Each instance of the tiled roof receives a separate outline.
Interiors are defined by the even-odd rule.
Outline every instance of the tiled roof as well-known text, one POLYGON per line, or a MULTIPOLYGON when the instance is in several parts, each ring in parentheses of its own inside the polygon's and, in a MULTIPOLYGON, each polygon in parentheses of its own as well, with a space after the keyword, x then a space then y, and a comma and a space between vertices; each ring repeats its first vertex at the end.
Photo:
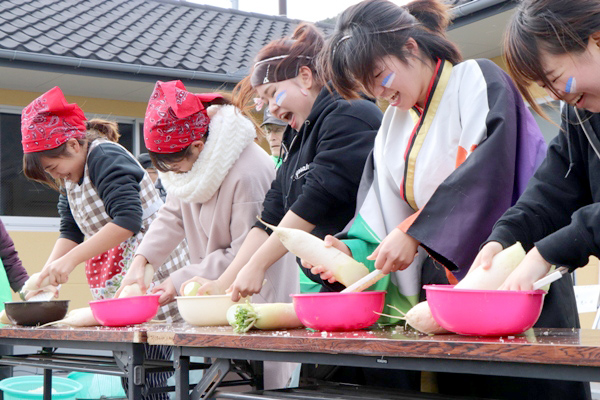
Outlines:
POLYGON ((299 21, 278 17, 218 8, 209 6, 169 1, 138 0, 1 0, 0 5, 0 50, 5 50, 158 67, 231 75, 242 75, 254 56, 263 46, 273 40, 291 34, 299 21))
MULTIPOLYGON (((227 76, 236 80, 245 74, 255 54, 266 44, 275 39, 290 35, 299 21, 286 18, 167 0, 3 0, 0 3, 0 55, 4 58, 22 56, 49 56, 53 59, 69 59, 72 65, 79 60, 88 63, 110 63, 101 69, 110 70, 112 65, 135 67, 164 68, 179 71, 214 74, 215 80, 227 76)), ((457 5, 475 0, 447 0, 450 4, 457 5)), ((321 26, 326 32, 332 30, 332 26, 321 26)))

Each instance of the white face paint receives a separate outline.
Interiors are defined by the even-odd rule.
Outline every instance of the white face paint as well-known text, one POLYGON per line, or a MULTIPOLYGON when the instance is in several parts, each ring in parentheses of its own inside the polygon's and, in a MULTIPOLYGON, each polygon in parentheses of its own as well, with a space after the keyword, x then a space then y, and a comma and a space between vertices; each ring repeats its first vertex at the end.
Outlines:
POLYGON ((565 88, 565 92, 568 93, 572 93, 576 92, 576 81, 574 76, 571 76, 567 81, 565 88))
POLYGON ((391 72, 382 80, 381 85, 382 86, 386 88, 390 88, 396 76, 395 72, 391 72))
POLYGON ((287 90, 284 90, 275 95, 275 103, 279 106, 281 107, 283 102, 285 99, 287 95, 287 90))

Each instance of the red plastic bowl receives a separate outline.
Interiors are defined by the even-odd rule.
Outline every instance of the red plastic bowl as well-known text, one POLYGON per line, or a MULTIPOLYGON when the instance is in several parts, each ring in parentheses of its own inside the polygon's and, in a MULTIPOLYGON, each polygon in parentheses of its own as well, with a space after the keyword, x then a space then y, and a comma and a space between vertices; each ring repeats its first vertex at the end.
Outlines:
POLYGON ((159 307, 159 299, 160 295, 145 295, 143 296, 137 296, 91 301, 89 303, 93 314, 97 321, 101 323, 103 326, 116 327, 139 324, 149 321, 156 315, 159 307))
POLYGON ((464 335, 485 336, 500 336, 520 334, 533 326, 540 316, 546 292, 542 290, 528 291, 454 289, 452 285, 425 285, 427 299, 433 316, 437 323, 445 329, 449 331, 464 335))
POLYGON ((375 323, 379 317, 378 313, 383 311, 386 291, 371 291, 367 292, 333 293, 335 292, 318 293, 292 294, 294 308, 299 319, 306 327, 317 330, 334 331, 350 331, 365 328, 375 323))

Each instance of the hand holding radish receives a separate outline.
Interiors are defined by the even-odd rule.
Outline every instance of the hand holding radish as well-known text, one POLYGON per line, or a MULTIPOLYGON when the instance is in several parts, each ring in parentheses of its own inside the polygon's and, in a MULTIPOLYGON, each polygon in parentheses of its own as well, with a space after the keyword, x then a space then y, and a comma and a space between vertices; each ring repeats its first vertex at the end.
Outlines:
POLYGON ((45 265, 39 275, 38 282, 43 282, 46 278, 51 286, 55 286, 66 283, 68 280, 69 274, 74 270, 78 263, 73 261, 69 255, 69 252, 63 256, 45 265))
POLYGON ((180 288, 180 294, 184 296, 190 296, 213 295, 221 295, 226 293, 218 279, 213 281, 199 276, 196 276, 184 282, 183 282, 180 288), (196 289, 191 292, 186 292, 186 287, 191 283, 196 283, 197 285, 190 286, 196 289))
POLYGON ((499 290, 532 290, 533 284, 534 282, 543 277, 550 271, 551 265, 540 254, 536 247, 533 247, 527 254, 521 263, 517 267, 508 277, 500 287, 499 290))
POLYGON ((492 260, 494 256, 502 251, 503 249, 502 245, 499 242, 493 241, 486 243, 477 255, 469 270, 469 273, 477 268, 482 268, 486 270, 490 268, 492 264, 492 260))
MULTIPOLYGON (((322 265, 313 265, 302 259, 301 263, 303 267, 311 270, 314 275, 320 275, 321 279, 330 283, 336 282, 333 272, 326 267, 322 265)), ((351 257, 353 257, 348 247, 342 241, 331 235, 327 235, 324 239, 325 247, 333 247, 341 251, 351 257)))
POLYGON ((375 268, 381 270, 384 275, 388 273, 406 269, 413 261, 417 253, 418 247, 420 243, 409 235, 403 232, 399 229, 395 227, 381 242, 372 254, 366 258, 370 260, 375 260, 375 268))
POLYGON ((147 259, 141 255, 136 255, 133 260, 123 279, 119 288, 115 295, 115 298, 123 297, 122 293, 125 288, 134 285, 138 285, 139 292, 144 295, 147 291, 149 286, 152 282, 154 271, 153 267, 145 268, 149 265, 147 259))

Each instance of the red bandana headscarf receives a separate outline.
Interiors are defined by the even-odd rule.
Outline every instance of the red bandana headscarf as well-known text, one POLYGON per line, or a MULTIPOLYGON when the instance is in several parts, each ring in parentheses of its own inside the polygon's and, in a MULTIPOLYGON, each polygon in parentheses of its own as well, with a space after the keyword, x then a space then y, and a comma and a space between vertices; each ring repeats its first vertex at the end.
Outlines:
POLYGON ((179 152, 189 146, 193 141, 198 140, 206 135, 210 121, 203 102, 209 102, 217 98, 222 98, 221 94, 216 93, 202 94, 195 94, 188 92, 182 82, 178 80, 166 82, 158 81, 150 98, 144 121, 144 142, 149 151, 162 154, 179 152))
POLYGON ((57 148, 71 138, 85 138, 86 130, 85 123, 86 119, 84 114, 77 104, 68 104, 60 88, 55 87, 36 99, 23 110, 21 120, 22 145, 24 153, 38 152, 57 148))

